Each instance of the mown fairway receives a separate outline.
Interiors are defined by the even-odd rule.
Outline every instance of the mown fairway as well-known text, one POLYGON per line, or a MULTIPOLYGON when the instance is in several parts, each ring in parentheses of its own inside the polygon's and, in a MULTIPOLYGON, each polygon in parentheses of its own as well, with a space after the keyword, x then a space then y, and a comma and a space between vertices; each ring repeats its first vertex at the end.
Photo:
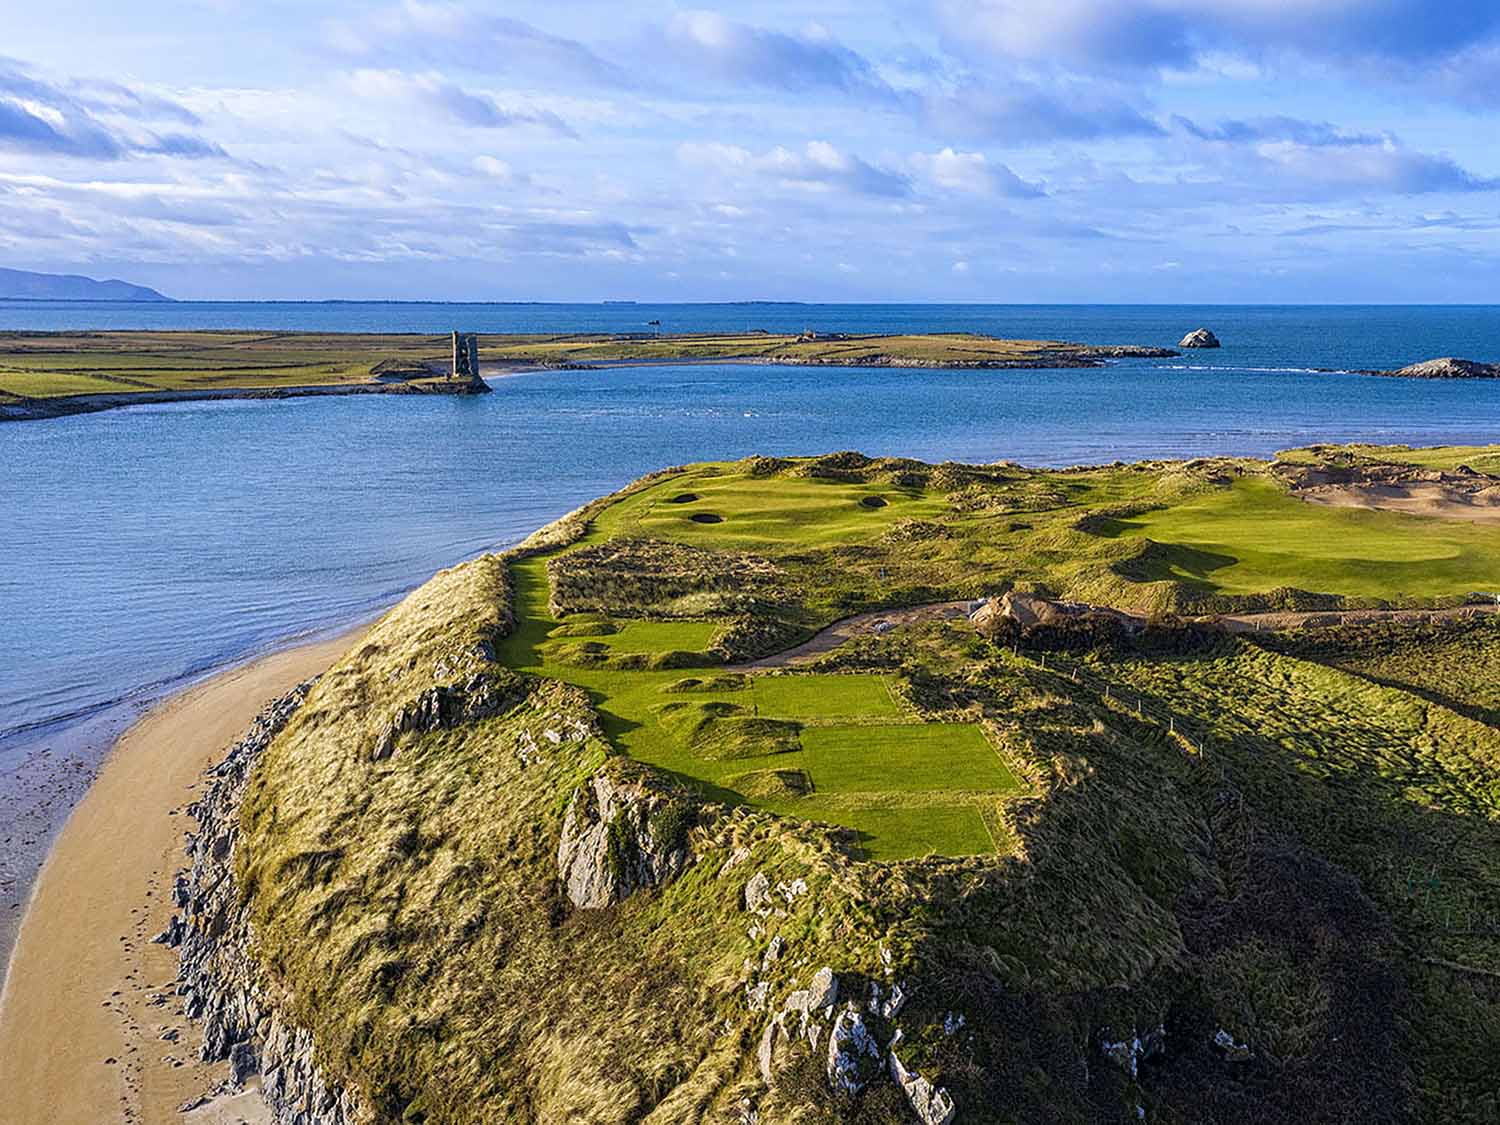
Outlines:
POLYGON ((1253 478, 1125 521, 1121 535, 1144 537, 1179 549, 1163 556, 1155 579, 1179 579, 1227 593, 1255 593, 1286 586, 1356 598, 1399 600, 1414 596, 1434 597, 1500 589, 1500 528, 1451 519, 1427 518, 1397 513, 1318 507, 1293 498, 1267 478, 1253 478))

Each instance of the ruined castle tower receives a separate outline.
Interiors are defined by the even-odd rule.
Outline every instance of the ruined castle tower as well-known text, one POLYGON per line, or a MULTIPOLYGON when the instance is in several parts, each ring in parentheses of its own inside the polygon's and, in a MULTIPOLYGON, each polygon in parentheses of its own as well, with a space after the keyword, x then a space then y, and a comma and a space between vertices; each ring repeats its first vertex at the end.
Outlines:
POLYGON ((474 379, 479 377, 478 336, 454 331, 452 335, 452 378, 457 379, 463 378, 474 379))

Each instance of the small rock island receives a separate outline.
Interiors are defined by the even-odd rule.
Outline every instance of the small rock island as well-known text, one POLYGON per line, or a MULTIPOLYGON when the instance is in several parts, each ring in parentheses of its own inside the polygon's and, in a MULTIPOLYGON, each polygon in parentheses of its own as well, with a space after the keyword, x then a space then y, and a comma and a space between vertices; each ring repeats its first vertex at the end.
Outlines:
POLYGON ((1222 346, 1220 341, 1212 331, 1206 328, 1199 328, 1187 334, 1180 342, 1178 346, 1182 348, 1205 349, 1216 349, 1222 346))

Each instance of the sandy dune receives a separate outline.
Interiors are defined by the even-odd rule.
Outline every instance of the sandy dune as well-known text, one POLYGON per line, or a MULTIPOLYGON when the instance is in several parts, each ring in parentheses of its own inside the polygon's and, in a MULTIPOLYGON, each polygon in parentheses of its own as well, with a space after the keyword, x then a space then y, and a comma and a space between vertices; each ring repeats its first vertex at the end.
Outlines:
MULTIPOLYGON (((192 826, 183 809, 201 790, 203 772, 248 725, 263 705, 329 665, 353 642, 353 635, 282 652, 214 678, 156 707, 122 738, 56 842, 39 879, 20 932, 0 1006, 0 1118, 10 1125, 54 1125, 182 1121, 177 1107, 223 1081, 225 1067, 197 1063, 198 1029, 184 1018, 172 987, 176 972, 175 952, 150 942, 171 915, 170 891, 173 874, 183 864, 183 835, 192 826)), ((258 1099, 210 1107, 192 1119, 206 1121, 251 1119, 248 1110, 264 1108, 258 1099)))
POLYGON ((1395 511, 1415 515, 1480 522, 1500 522, 1500 485, 1478 489, 1467 489, 1436 481, 1414 481, 1399 484, 1359 483, 1320 486, 1299 490, 1293 493, 1306 502, 1330 506, 1395 511))

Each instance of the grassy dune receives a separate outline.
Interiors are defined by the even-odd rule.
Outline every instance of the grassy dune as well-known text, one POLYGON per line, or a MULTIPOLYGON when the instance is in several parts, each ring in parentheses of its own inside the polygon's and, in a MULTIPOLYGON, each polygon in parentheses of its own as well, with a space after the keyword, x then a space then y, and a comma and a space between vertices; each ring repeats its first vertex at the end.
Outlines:
POLYGON ((721 1121, 753 1108, 762 1122, 906 1122, 911 1112, 888 1081, 852 1097, 828 1089, 825 1042, 783 1046, 769 1087, 755 1057, 768 1017, 823 964, 856 1001, 900 979, 910 998, 897 1019, 865 1017, 882 1043, 900 1026, 906 1062, 952 1092, 963 1121, 1148 1120, 1175 1122, 1494 1121, 1500 1112, 1490 1046, 1500 1040, 1500 725, 1500 624, 1479 621, 1244 638, 1161 625, 1133 640, 1072 642, 1040 631, 998 648, 961 621, 930 621, 850 642, 805 671, 754 674, 729 665, 789 645, 846 613, 1031 587, 1138 608, 1286 601, 1284 582, 1312 597, 1436 602, 1489 575, 1500 533, 1403 515, 1379 519, 1291 500, 1257 462, 1161 463, 1060 473, 841 456, 701 465, 658 474, 549 528, 518 551, 448 570, 393 612, 321 682, 257 769, 242 816, 239 867, 264 972, 316 1037, 325 1070, 390 1121, 721 1121), (694 860, 680 877, 602 910, 574 910, 559 890, 556 860, 564 808, 593 776, 629 779, 672 797, 694 860), (502 709, 401 734, 388 754, 372 752, 384 727, 438 687, 476 682, 505 697, 502 709), (1132 1075, 1101 1049, 1160 1028, 1166 1048, 1132 1075), (747 914, 745 890, 763 873, 775 908, 747 914), (1381 582, 1356 565, 1363 553, 1392 564, 1381 582), (1221 1030, 1249 1050, 1238 1059, 1214 1045, 1221 1030))

